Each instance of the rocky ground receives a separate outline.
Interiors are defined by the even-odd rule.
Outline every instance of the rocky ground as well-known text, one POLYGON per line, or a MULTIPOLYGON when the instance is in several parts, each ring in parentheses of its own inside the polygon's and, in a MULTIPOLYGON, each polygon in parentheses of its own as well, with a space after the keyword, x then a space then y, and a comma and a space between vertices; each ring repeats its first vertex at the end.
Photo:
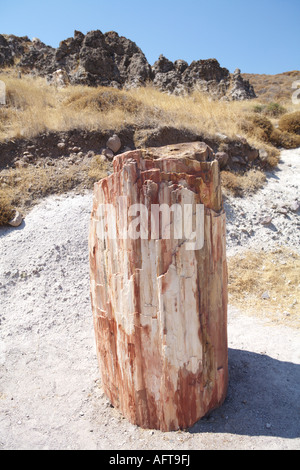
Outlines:
POLYGON ((225 200, 225 207, 227 218, 227 240, 228 254, 231 255, 246 248, 256 248, 268 250, 278 245, 290 247, 298 251, 300 246, 300 220, 299 216, 300 202, 299 182, 300 160, 300 149, 293 150, 282 150, 281 159, 277 168, 266 173, 267 177, 267 184, 258 192, 245 198, 236 198, 230 197, 225 200))
MULTIPOLYGON (((230 384, 225 404, 188 430, 169 433, 141 429, 131 424, 112 408, 102 392, 96 356, 89 292, 89 274, 87 241, 92 195, 88 192, 83 194, 72 193, 61 197, 50 197, 33 209, 19 228, 0 228, 0 296, 1 300, 0 323, 1 340, 0 347, 0 448, 4 450, 21 449, 80 449, 133 450, 160 449, 164 450, 247 449, 289 450, 300 448, 299 389, 300 373, 299 330, 279 325, 248 315, 230 306, 228 323, 230 384)), ((282 158, 277 171, 268 174, 267 185, 254 196, 241 199, 226 198, 225 205, 228 221, 228 256, 249 247, 268 249, 277 244, 299 249, 299 187, 300 149, 282 152, 282 158)))

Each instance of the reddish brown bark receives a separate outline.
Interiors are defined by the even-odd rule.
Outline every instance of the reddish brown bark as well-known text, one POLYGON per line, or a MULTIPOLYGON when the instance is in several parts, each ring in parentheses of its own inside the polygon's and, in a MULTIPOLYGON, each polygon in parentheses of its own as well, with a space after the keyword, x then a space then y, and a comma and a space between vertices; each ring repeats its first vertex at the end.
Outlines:
POLYGON ((133 423, 144 427, 166 431, 189 427, 214 408, 220 405, 226 396, 228 376, 227 329, 227 270, 225 244, 225 215, 223 210, 218 163, 202 161, 207 158, 207 148, 194 143, 155 149, 133 151, 114 157, 114 173, 95 185, 89 240, 90 258, 91 294, 98 358, 102 379, 102 386, 110 401, 133 423), (120 238, 127 215, 127 210, 132 204, 141 203, 151 211, 154 204, 183 204, 188 201, 204 205, 204 246, 200 249, 186 250, 186 239, 177 240, 172 233, 170 239, 151 239, 150 231, 147 239, 120 238), (116 210, 116 218, 109 214, 104 219, 106 227, 114 227, 117 238, 113 241, 106 233, 104 238, 99 235, 99 206, 104 203, 113 205, 116 210), (126 196, 126 208, 120 204, 119 196, 126 196))

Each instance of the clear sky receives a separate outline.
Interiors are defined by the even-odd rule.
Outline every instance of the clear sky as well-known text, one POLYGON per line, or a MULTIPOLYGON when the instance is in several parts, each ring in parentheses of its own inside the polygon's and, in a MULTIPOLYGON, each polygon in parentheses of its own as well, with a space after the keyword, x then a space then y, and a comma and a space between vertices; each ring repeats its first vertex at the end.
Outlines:
POLYGON ((274 74, 292 70, 300 70, 300 0, 73 0, 0 0, 0 33, 20 36, 37 37, 45 43, 54 47, 58 46, 60 41, 72 36, 75 29, 81 31, 85 34, 89 31, 98 29, 104 33, 112 30, 136 43, 143 51, 152 66, 161 53, 171 60, 184 59, 189 63, 193 60, 216 58, 222 66, 228 68, 232 73, 237 66, 242 72, 274 74))

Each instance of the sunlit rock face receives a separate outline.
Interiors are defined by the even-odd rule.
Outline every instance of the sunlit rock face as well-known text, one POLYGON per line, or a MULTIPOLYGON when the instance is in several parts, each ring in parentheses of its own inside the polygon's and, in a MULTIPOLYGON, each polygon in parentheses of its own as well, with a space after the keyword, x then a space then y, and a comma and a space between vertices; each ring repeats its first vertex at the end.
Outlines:
POLYGON ((195 142, 152 149, 132 151, 116 156, 114 160, 114 173, 95 184, 89 240, 91 295, 97 350, 103 388, 111 403, 120 410, 129 421, 142 427, 168 431, 191 426, 211 410, 221 405, 226 396, 228 376, 227 318, 227 268, 225 246, 225 215, 223 210, 218 162, 213 159, 212 151, 206 144, 195 142))

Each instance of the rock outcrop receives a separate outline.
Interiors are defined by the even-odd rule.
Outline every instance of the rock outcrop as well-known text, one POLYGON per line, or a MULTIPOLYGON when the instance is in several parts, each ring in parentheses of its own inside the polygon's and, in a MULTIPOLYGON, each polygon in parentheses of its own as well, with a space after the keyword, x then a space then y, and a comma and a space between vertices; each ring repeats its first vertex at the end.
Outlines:
POLYGON ((233 100, 244 100, 249 99, 256 98, 255 92, 253 87, 248 80, 243 79, 240 69, 236 69, 233 74, 232 77, 231 84, 231 88, 229 92, 229 97, 233 100))
POLYGON ((55 73, 59 70, 63 70, 67 75, 67 80, 72 84, 81 84, 91 86, 111 86, 119 88, 130 88, 152 83, 162 91, 177 94, 188 93, 195 89, 208 93, 217 99, 225 97, 229 99, 249 99, 255 97, 253 87, 238 74, 231 75, 226 68, 222 68, 216 59, 193 61, 190 65, 183 60, 177 60, 173 63, 162 55, 151 67, 141 49, 132 41, 112 31, 104 34, 100 30, 89 31, 86 35, 76 30, 73 37, 62 41, 57 49, 46 45, 36 37, 31 41, 26 37, 20 38, 10 35, 0 35, 0 66, 13 66, 18 60, 18 67, 21 71, 33 73, 48 78, 50 82, 55 82, 55 73))
POLYGON ((116 156, 114 160, 114 173, 95 184, 89 242, 92 304, 97 350, 102 379, 102 386, 110 401, 133 423, 142 427, 168 431, 189 427, 214 408, 221 405, 226 396, 228 377, 227 326, 227 269, 225 247, 225 215, 223 210, 218 163, 204 161, 210 157, 210 149, 203 143, 195 142, 159 148, 132 151, 116 156), (196 228, 195 244, 190 243, 191 226, 196 228), (200 206, 204 208, 198 224, 196 215, 200 206), (172 207, 175 212, 168 217, 165 211, 172 207), (161 220, 157 215, 157 207, 163 209, 161 220), (191 211, 185 212, 187 205, 191 211), (183 213, 183 220, 178 216, 183 213))
POLYGON ((182 94, 197 90, 208 94, 216 99, 241 100, 251 99, 256 97, 254 90, 248 81, 243 79, 238 68, 232 76, 227 69, 220 66, 219 62, 215 59, 194 61, 189 65, 186 61, 178 60, 173 63, 161 55, 152 67, 152 71, 154 76, 153 85, 157 86, 161 91, 165 91, 174 94, 182 94))
POLYGON ((2 65, 13 65, 15 58, 20 58, 18 66, 21 70, 48 77, 51 82, 56 71, 62 69, 67 73, 71 84, 83 84, 91 86, 101 85, 105 86, 128 87, 137 86, 144 83, 151 78, 151 68, 142 52, 135 43, 113 32, 103 33, 97 30, 85 34, 75 31, 73 38, 69 38, 61 42, 57 49, 47 46, 36 38, 32 42, 27 38, 12 41, 10 36, 0 36, 0 64, 3 55, 2 65))

